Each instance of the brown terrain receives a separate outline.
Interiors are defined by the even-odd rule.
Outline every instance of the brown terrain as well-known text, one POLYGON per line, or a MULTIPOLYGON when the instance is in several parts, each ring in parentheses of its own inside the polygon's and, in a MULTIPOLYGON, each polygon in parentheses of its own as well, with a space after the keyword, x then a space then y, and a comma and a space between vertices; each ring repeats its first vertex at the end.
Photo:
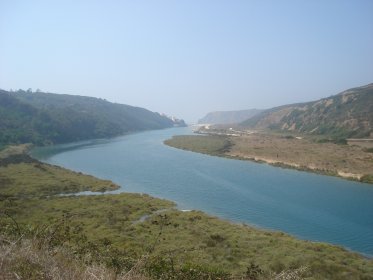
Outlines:
POLYGON ((225 151, 225 155, 238 158, 264 162, 271 164, 311 171, 369 182, 372 180, 373 172, 373 142, 365 141, 360 142, 358 141, 348 142, 348 145, 343 145, 331 143, 317 143, 314 138, 306 137, 298 137, 260 133, 253 133, 255 134, 243 135, 236 137, 230 137, 231 145, 229 151, 225 151))

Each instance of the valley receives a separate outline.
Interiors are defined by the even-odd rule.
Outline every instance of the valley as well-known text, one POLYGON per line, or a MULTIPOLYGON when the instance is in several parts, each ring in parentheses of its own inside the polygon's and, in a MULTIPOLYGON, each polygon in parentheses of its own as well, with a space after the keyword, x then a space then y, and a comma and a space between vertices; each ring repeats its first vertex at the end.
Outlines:
MULTIPOLYGON (((35 243, 28 248, 36 254, 46 254, 55 259, 54 268, 62 272, 83 275, 94 263, 106 277, 122 272, 130 273, 135 266, 136 272, 132 277, 148 277, 158 279, 162 277, 174 277, 180 279, 241 279, 255 274, 256 279, 271 279, 277 275, 294 275, 311 279, 372 279, 373 268, 372 261, 339 247, 317 242, 302 241, 283 233, 257 229, 243 224, 236 224, 216 218, 199 211, 181 211, 174 208, 175 204, 169 201, 154 198, 148 195, 126 193, 83 196, 55 196, 59 193, 74 193, 82 190, 101 191, 115 190, 119 187, 114 183, 39 162, 25 162, 18 157, 0 166, 1 190, 1 214, 0 218, 1 238, 12 239, 20 234, 25 241, 30 237, 35 243), (75 258, 75 265, 68 270, 63 267, 67 265, 75 258), (145 214, 150 217, 138 222, 145 214), (74 188, 66 189, 66 183, 74 188)), ((17 263, 0 254, 0 258, 6 262, 0 268, 4 275, 10 267, 24 278, 45 273, 51 270, 38 263, 39 259, 29 259, 27 253, 17 258, 17 263)), ((13 149, 2 151, 3 158, 21 154, 13 149)), ((15 251, 17 247, 12 247, 10 251, 15 251)))

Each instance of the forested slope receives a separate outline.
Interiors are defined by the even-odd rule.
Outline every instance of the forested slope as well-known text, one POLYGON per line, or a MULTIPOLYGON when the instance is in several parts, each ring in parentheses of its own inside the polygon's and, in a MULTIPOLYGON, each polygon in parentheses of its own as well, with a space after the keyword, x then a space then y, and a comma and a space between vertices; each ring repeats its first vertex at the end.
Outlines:
POLYGON ((105 100, 91 97, 78 96, 37 92, 28 92, 20 90, 16 92, 8 92, 0 89, 0 143, 6 144, 11 143, 33 143, 39 145, 53 143, 60 143, 95 138, 102 138, 116 136, 128 132, 152 129, 160 129, 174 126, 175 125, 185 125, 182 121, 177 122, 167 117, 142 108, 127 105, 112 103, 105 100))

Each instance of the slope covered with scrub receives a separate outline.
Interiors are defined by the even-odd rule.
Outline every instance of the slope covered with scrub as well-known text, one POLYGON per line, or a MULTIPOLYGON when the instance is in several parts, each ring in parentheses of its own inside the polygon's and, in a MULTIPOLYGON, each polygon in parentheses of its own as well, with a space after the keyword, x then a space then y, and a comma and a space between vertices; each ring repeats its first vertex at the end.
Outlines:
POLYGON ((266 110, 247 120, 242 122, 242 126, 254 129, 268 129, 284 131, 291 131, 309 134, 319 134, 328 135, 335 138, 358 138, 370 136, 373 131, 373 84, 350 89, 333 96, 319 100, 311 102, 287 105, 282 106, 266 110))
MULTIPOLYGON (((141 265, 141 275, 154 279, 269 279, 286 271, 297 271, 309 279, 373 279, 373 264, 371 260, 337 246, 300 240, 283 233, 256 229, 246 225, 231 223, 198 211, 183 212, 176 209, 174 203, 140 194, 113 194, 69 196, 60 196, 55 193, 77 192, 83 190, 95 190, 98 186, 100 191, 111 190, 118 187, 109 182, 35 161, 28 162, 11 154, 14 160, 2 161, 0 168, 0 226, 2 238, 20 245, 23 238, 26 245, 35 239, 45 245, 48 253, 57 258, 62 250, 83 264, 78 270, 83 273, 91 266, 104 268, 114 275, 122 276, 141 265), (73 186, 66 191, 66 185, 73 186)), ((39 273, 45 265, 33 262, 20 256, 16 258, 21 266, 14 266, 14 254, 12 258, 5 256, 3 263, 9 263, 8 270, 18 273, 39 273)), ((3 246, 8 246, 6 241, 1 241, 3 246)))
POLYGON ((182 126, 186 124, 181 120, 172 119, 160 114, 152 112, 143 108, 120 104, 112 103, 102 99, 90 97, 38 92, 28 92, 20 90, 16 92, 8 92, 0 89, 0 144, 10 144, 33 143, 38 145, 69 142, 97 138, 107 138, 135 131, 166 128, 175 126, 182 126))

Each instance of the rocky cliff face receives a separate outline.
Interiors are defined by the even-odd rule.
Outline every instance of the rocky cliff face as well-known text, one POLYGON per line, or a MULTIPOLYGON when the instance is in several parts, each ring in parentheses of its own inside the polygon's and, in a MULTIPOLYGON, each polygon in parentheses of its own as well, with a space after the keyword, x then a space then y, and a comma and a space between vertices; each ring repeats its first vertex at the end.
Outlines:
POLYGON ((243 126, 256 129, 271 129, 285 131, 295 131, 310 134, 322 134, 337 137, 369 137, 373 131, 373 83, 365 86, 350 89, 333 96, 316 101, 304 103, 287 105, 266 110, 259 114, 243 122, 243 126))

